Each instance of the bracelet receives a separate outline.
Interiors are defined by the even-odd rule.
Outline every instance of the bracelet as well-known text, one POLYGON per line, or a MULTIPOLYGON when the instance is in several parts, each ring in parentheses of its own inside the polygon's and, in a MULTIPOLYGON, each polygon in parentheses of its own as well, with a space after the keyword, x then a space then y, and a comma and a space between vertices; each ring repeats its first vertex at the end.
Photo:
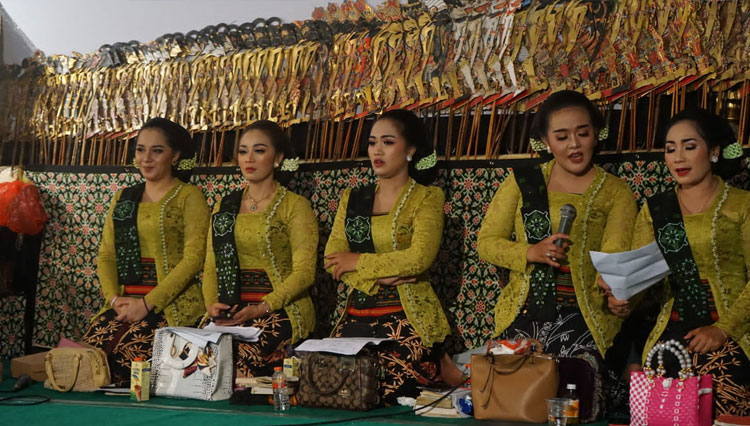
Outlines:
POLYGON ((266 302, 264 301, 260 303, 263 304, 265 304, 266 308, 265 309, 264 315, 267 315, 271 313, 271 310, 269 304, 266 302))
POLYGON ((714 326, 720 331, 721 331, 724 337, 725 341, 725 344, 729 339, 729 338, 728 334, 724 330, 717 326, 714 326))
POLYGON ((150 308, 149 310, 147 303, 145 299, 145 297, 143 298, 142 299, 144 306, 145 307, 147 312, 150 312, 150 308))
POLYGON ((111 299, 110 303, 110 307, 111 306, 113 307, 116 301, 119 296, 115 296, 111 299))

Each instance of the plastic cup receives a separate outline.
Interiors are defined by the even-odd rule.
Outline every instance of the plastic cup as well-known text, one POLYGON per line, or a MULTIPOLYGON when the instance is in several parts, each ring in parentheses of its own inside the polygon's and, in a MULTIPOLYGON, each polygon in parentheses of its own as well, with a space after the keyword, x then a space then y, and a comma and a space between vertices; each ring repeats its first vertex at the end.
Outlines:
POLYGON ((547 399, 548 415, 548 426, 566 426, 567 422, 566 411, 570 402, 569 398, 551 398, 547 399))

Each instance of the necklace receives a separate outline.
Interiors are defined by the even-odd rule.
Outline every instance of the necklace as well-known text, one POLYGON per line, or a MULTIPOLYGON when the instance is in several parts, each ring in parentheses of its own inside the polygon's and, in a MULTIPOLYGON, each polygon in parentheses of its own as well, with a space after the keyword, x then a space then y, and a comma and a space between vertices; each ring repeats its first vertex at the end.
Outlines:
POLYGON ((682 199, 682 189, 678 193, 678 199, 681 206, 688 214, 693 214, 700 213, 705 211, 708 205, 714 197, 713 196, 718 186, 718 181, 714 180, 714 184, 709 193, 709 195, 699 210, 693 210, 689 209, 682 199))
POLYGON ((271 196, 276 192, 276 188, 274 186, 274 190, 269 193, 261 198, 257 199, 257 200, 250 195, 249 192, 244 193, 246 198, 247 198, 250 204, 248 209, 252 212, 255 212, 257 209, 259 204, 263 201, 271 196))

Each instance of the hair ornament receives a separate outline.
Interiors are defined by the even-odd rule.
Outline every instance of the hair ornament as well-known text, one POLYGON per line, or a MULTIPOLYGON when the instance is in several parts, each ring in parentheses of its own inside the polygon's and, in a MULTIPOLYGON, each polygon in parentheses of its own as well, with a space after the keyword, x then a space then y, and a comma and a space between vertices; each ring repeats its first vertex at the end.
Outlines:
POLYGON ((738 158, 743 155, 743 150, 738 141, 733 143, 726 146, 722 149, 722 158, 729 160, 738 158))
POLYGON ((435 166, 437 162, 437 155, 435 150, 433 150, 432 153, 420 159, 415 165, 415 169, 421 171, 429 169, 435 166))
POLYGON ((289 172, 293 172, 298 170, 299 166, 299 157, 291 159, 284 159, 281 164, 280 171, 289 172))
POLYGON ((182 171, 186 171, 191 170, 195 168, 197 164, 197 154, 191 158, 187 159, 183 159, 178 162, 177 169, 182 171))

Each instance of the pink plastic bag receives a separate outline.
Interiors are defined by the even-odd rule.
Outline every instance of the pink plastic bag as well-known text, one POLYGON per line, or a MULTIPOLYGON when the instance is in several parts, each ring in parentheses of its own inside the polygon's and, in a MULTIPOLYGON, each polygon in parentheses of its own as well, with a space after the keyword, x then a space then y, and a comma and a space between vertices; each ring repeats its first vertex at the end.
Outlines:
POLYGON ((689 354, 679 342, 672 340, 665 343, 659 343, 651 351, 648 356, 645 371, 631 372, 630 395, 631 426, 671 426, 677 424, 681 426, 712 426, 712 375, 694 376, 689 354), (681 378, 672 378, 662 377, 657 368, 657 375, 650 367, 650 360, 654 354, 665 351, 678 352, 683 364, 680 368, 687 373, 681 378))

